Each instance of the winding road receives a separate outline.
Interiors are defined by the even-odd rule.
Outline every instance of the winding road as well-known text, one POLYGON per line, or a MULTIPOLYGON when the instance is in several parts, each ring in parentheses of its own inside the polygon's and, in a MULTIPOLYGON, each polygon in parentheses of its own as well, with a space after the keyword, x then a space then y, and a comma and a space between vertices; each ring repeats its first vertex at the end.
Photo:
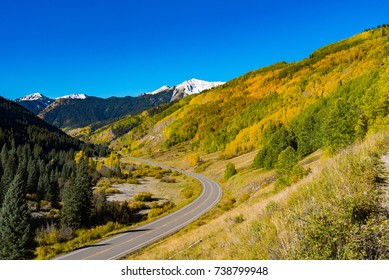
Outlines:
POLYGON ((219 201, 222 193, 220 186, 215 182, 207 178, 195 173, 182 171, 149 161, 137 158, 132 158, 138 161, 148 164, 179 171, 200 181, 203 186, 203 190, 199 197, 191 203, 180 209, 170 214, 152 222, 105 240, 98 243, 55 258, 57 260, 104 260, 117 259, 164 238, 176 232, 208 211, 219 201))

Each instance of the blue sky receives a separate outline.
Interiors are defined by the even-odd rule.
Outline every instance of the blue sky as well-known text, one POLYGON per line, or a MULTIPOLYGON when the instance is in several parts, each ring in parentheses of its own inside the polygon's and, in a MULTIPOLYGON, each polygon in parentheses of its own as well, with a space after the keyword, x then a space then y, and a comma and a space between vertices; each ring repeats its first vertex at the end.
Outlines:
POLYGON ((236 1, 224 0, 168 1, 146 0, 140 1, 126 0, 0 0, 0 95, 12 99, 36 92, 40 92, 49 97, 56 97, 72 93, 82 93, 101 97, 135 95, 156 89, 163 85, 174 85, 188 79, 195 78, 213 81, 227 81, 247 72, 282 60, 289 62, 303 59, 316 49, 325 45, 348 37, 380 24, 389 23, 389 4, 388 0, 350 1, 332 0, 315 2, 302 0, 286 1, 242 0, 236 1))

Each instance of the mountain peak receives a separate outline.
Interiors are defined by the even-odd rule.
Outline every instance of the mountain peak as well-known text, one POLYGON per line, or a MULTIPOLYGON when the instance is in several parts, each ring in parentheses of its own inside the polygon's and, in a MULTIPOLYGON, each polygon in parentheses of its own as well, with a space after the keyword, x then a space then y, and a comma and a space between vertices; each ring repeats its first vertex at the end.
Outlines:
POLYGON ((41 93, 37 92, 38 93, 33 93, 26 96, 22 97, 16 100, 19 101, 34 101, 44 99, 48 97, 43 96, 41 93))
POLYGON ((86 99, 88 96, 85 94, 68 94, 70 95, 66 95, 61 97, 56 98, 57 100, 60 99, 86 99))
POLYGON ((169 89, 171 88, 167 85, 165 85, 163 86, 158 89, 151 92, 145 94, 147 94, 154 95, 169 89))
POLYGON ((180 84, 176 86, 171 100, 175 100, 179 99, 188 95, 200 93, 201 92, 218 86, 224 84, 224 82, 210 82, 193 78, 192 79, 185 81, 180 84))

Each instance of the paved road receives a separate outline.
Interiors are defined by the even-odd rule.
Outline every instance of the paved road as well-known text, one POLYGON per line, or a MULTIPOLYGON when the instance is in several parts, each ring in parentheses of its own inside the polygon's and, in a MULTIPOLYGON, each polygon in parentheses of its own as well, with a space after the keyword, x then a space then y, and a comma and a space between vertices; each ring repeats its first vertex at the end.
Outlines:
MULTIPOLYGON (((207 178, 195 173, 180 171, 185 174, 199 180, 203 186, 203 190, 199 197, 190 204, 182 208, 175 212, 148 224, 133 229, 101 242, 56 258, 58 260, 100 260, 117 259, 170 235, 176 232, 211 209, 220 199, 222 192, 220 186, 215 182, 207 178)), ((160 164, 156 164, 145 160, 135 159, 151 165, 156 165, 165 168, 170 168, 160 164)), ((174 170, 178 169, 171 168, 174 170)))

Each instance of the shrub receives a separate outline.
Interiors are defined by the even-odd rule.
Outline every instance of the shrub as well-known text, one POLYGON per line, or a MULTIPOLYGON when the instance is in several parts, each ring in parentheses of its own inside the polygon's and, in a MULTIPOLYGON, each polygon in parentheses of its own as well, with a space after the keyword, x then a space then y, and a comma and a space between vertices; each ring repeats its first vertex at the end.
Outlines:
POLYGON ((227 164, 226 169, 224 174, 224 178, 226 181, 230 178, 237 173, 236 169, 234 164, 230 162, 230 163, 227 164))
POLYGON ((155 201, 151 203, 150 208, 154 209, 152 208, 158 208, 159 206, 158 202, 155 201))
POLYGON ((199 165, 195 168, 195 172, 198 173, 205 171, 212 163, 213 162, 203 162, 203 163, 199 165))
POLYGON ((127 203, 128 207, 129 208, 131 212, 137 212, 145 208, 146 208, 146 206, 143 202, 139 201, 131 201, 127 203))
POLYGON ((105 190, 105 193, 108 194, 120 194, 120 190, 116 188, 109 188, 105 190))
POLYGON ((188 187, 189 188, 186 188, 182 190, 181 189, 181 194, 184 198, 188 199, 192 197, 193 195, 194 194, 192 189, 188 187))
POLYGON ((232 198, 227 201, 218 205, 218 207, 224 211, 228 211, 232 209, 233 208, 235 203, 236 203, 236 199, 234 198, 232 198))
POLYGON ((168 201, 164 202, 161 206, 165 211, 169 210, 175 207, 176 205, 173 203, 175 202, 168 201))
POLYGON ((156 217, 160 215, 164 212, 164 209, 162 208, 152 208, 154 209, 150 209, 148 214, 148 218, 152 218, 156 217))
POLYGON ((100 179, 96 186, 99 188, 101 188, 106 189, 111 187, 112 185, 110 179, 106 178, 101 178, 103 179, 100 179))
POLYGON ((52 218, 59 218, 60 216, 60 211, 59 209, 51 208, 49 212, 49 217, 52 218))
POLYGON ((244 218, 243 214, 240 214, 238 215, 233 218, 233 222, 236 223, 240 223, 244 222, 245 219, 244 218))
POLYGON ((139 178, 132 177, 130 178, 128 178, 127 181, 128 184, 140 184, 139 180, 137 179, 139 178))
POLYGON ((172 176, 176 176, 174 177, 182 175, 182 173, 178 171, 174 171, 172 174, 172 176))
POLYGON ((158 206, 158 207, 150 209, 149 213, 148 214, 148 218, 152 218, 158 216, 167 211, 175 207, 176 206, 173 202, 169 201, 168 201, 164 203, 163 204, 158 206))
POLYGON ((304 176, 308 175, 308 171, 303 168, 300 164, 297 164, 292 168, 290 178, 291 176, 291 182, 293 183, 297 182, 303 178, 304 176))
POLYGON ((198 154, 192 154, 186 157, 186 162, 187 166, 192 167, 196 165, 197 165, 197 164, 200 160, 200 158, 198 154))
POLYGON ((144 202, 148 202, 152 201, 152 194, 149 192, 141 192, 139 193, 134 196, 134 200, 137 201, 144 202))
POLYGON ((270 201, 266 206, 266 211, 270 214, 271 214, 278 210, 279 209, 279 205, 278 203, 274 201, 270 201))

